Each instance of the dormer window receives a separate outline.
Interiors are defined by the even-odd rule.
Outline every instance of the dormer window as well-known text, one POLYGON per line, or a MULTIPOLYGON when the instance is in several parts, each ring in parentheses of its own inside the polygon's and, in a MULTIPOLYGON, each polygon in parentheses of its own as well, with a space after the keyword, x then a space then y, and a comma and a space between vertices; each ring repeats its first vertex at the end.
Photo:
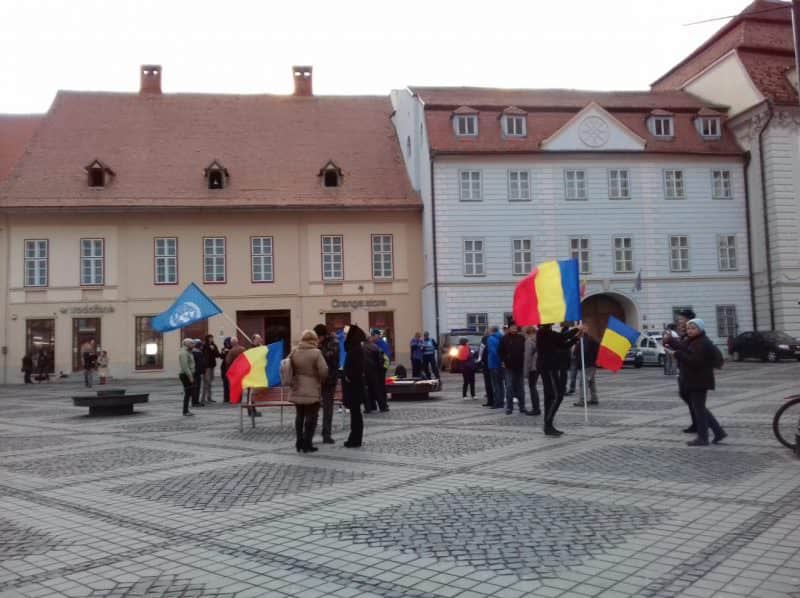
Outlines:
POLYGON ((229 174, 226 168, 215 159, 204 171, 204 175, 207 180, 208 189, 222 189, 226 186, 229 174))
POLYGON ((332 161, 330 161, 319 171, 318 176, 322 177, 322 183, 324 187, 329 188, 341 187, 343 177, 341 168, 340 168, 332 161))
POLYGON ((473 109, 465 106, 457 109, 453 115, 453 125, 456 136, 478 136, 478 113, 473 109))
POLYGON ((721 136, 721 125, 719 117, 700 117, 695 120, 699 134, 705 139, 719 139, 721 136))
POLYGON ((99 160, 95 160, 87 166, 85 168, 88 178, 88 186, 94 188, 101 188, 105 187, 108 181, 109 177, 114 176, 114 172, 99 160))
POLYGON ((526 126, 526 113, 518 108, 512 107, 504 110, 501 121, 504 136, 509 137, 525 137, 527 133, 526 126))
POLYGON ((674 135, 674 127, 673 116, 657 115, 655 116, 651 116, 649 120, 649 125, 650 131, 655 137, 664 138, 672 138, 674 135))

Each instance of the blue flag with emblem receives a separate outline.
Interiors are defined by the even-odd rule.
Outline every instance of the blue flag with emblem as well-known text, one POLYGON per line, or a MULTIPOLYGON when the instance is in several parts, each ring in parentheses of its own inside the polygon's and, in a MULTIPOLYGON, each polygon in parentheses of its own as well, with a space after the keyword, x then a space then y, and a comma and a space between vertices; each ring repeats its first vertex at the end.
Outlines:
POLYGON ((222 309, 198 287, 195 283, 191 283, 180 295, 170 308, 153 318, 151 322, 152 329, 157 332, 166 332, 182 328, 215 315, 222 313, 222 309))

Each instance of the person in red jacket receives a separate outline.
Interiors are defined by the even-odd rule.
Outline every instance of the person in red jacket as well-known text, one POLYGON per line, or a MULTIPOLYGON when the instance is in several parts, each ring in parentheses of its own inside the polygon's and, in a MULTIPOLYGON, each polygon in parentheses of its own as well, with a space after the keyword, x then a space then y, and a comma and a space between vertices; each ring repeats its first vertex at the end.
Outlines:
POLYGON ((462 390, 462 398, 466 400, 468 387, 472 399, 475 399, 475 372, 476 368, 475 357, 468 343, 468 339, 462 338, 459 342, 458 352, 457 357, 463 381, 462 390))

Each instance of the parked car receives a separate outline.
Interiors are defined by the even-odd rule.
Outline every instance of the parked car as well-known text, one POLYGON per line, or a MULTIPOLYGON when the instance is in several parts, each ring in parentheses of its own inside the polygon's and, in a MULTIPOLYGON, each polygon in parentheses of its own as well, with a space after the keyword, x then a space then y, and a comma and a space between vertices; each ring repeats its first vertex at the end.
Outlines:
POLYGON ((800 359, 800 340, 783 332, 777 331, 758 332, 753 331, 740 334, 729 343, 729 352, 734 361, 741 361, 746 358, 756 358, 764 361, 775 362, 787 358, 800 359))
POLYGON ((642 365, 655 365, 663 368, 666 352, 662 342, 661 337, 656 337, 649 334, 640 338, 637 342, 637 347, 642 356, 642 365))
MULTIPOLYGON (((462 338, 466 338, 473 354, 477 357, 482 336, 474 329, 468 328, 466 329, 453 329, 442 337, 440 344, 440 368, 444 371, 449 371, 453 373, 461 372, 458 366, 458 347, 462 338)), ((476 364, 479 370, 481 364, 476 364)))

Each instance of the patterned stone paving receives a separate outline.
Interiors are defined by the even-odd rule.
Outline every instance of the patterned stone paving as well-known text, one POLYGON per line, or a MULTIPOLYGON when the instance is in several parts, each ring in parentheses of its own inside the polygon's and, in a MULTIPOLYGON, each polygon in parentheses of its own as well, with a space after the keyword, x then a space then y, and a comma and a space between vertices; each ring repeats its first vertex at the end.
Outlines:
POLYGON ((391 412, 366 415, 364 445, 359 451, 342 447, 348 427, 337 412, 334 419, 335 445, 322 445, 315 455, 295 453, 292 409, 281 424, 278 410, 265 410, 256 427, 239 432, 238 409, 220 404, 197 410, 194 419, 180 416, 180 389, 174 380, 119 381, 130 392, 150 392, 152 400, 133 416, 89 418, 67 398, 83 392, 78 378, 38 385, 0 387, 0 591, 2 598, 178 596, 301 598, 405 597, 412 598, 623 598, 798 598, 800 591, 800 465, 771 435, 770 416, 800 378, 800 363, 765 364, 726 364, 709 404, 730 435, 725 444, 697 450, 685 447, 688 416, 675 391, 675 382, 654 368, 598 374, 601 405, 591 408, 589 426, 568 396, 556 420, 567 435, 554 439, 541 434, 541 417, 509 415, 461 399, 459 378, 446 375, 445 390, 429 402, 391 401, 391 412))

